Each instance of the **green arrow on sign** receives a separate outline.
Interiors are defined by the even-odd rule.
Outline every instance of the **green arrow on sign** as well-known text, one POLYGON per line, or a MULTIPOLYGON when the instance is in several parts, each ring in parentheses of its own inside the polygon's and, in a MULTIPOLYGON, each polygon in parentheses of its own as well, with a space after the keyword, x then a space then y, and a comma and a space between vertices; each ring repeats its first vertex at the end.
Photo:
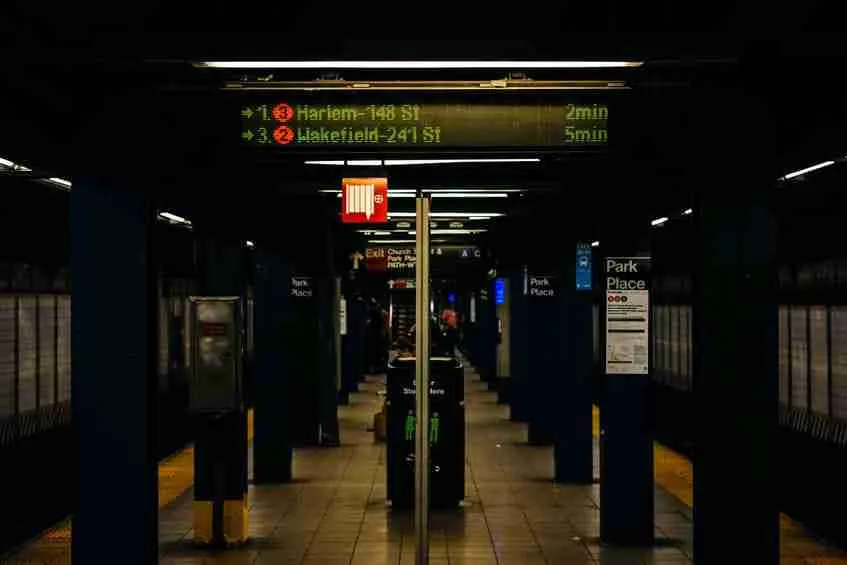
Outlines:
POLYGON ((242 109, 241 114, 243 117, 247 118, 251 118, 253 114, 253 110, 250 107, 242 109))
POLYGON ((247 132, 243 132, 242 134, 242 138, 251 141, 254 136, 252 130, 248 130, 247 132))

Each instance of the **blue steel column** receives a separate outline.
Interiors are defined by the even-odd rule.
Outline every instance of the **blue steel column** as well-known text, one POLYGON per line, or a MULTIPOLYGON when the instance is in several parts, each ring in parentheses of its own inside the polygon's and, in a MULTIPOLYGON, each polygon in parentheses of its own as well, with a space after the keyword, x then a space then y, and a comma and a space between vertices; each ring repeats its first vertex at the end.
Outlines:
POLYGON ((337 407, 338 403, 338 396, 336 386, 336 363, 335 336, 336 326, 333 318, 336 314, 337 308, 334 289, 334 277, 331 272, 323 272, 316 282, 317 305, 318 313, 317 351, 319 356, 317 360, 319 384, 318 393, 318 402, 320 433, 319 441, 322 446, 336 446, 340 443, 337 407))
MULTIPOLYGON (((651 374, 606 374, 604 368, 600 408, 600 537, 603 542, 621 545, 651 545, 654 541, 654 490, 653 435, 654 409, 652 403, 651 374)), ((622 257, 643 255, 631 242, 644 230, 643 226, 626 225, 622 222, 617 225, 617 239, 611 235, 603 237, 604 244, 597 256, 598 268, 602 274, 605 257, 622 257)), ((603 295, 601 311, 601 350, 606 350, 605 327, 605 280, 600 276, 603 295)))
POLYGON ((340 399, 341 404, 348 404, 350 393, 358 392, 361 369, 359 360, 364 340, 364 328, 362 322, 364 318, 362 292, 360 288, 361 280, 359 272, 350 270, 346 278, 342 279, 342 297, 346 304, 346 334, 341 337, 342 359, 342 367, 340 399))
POLYGON ((365 337, 367 316, 364 294, 358 287, 352 291, 347 300, 348 316, 348 335, 345 344, 348 349, 347 361, 349 364, 350 378, 349 386, 352 393, 358 391, 358 383, 364 380, 365 366, 364 352, 366 343, 365 337))
POLYGON ((562 329, 559 340, 563 353, 564 369, 558 378, 556 396, 562 404, 561 409, 554 412, 554 464, 556 481, 586 484, 593 482, 593 447, 592 426, 593 394, 592 291, 577 290, 574 266, 575 252, 564 271, 564 277, 560 284, 561 295, 559 316, 562 329))
POLYGON ((554 413, 558 415, 560 408, 556 405, 561 399, 557 397, 557 389, 564 374, 563 358, 564 340, 560 306, 562 298, 561 287, 562 283, 560 274, 549 268, 540 268, 535 271, 530 267, 528 273, 527 317, 528 351, 528 378, 526 382, 528 428, 528 443, 535 445, 551 445, 554 439, 554 413), (551 280, 554 296, 532 296, 532 277, 539 278, 547 277, 551 280))
POLYGON ((776 226, 772 208, 777 175, 772 160, 772 117, 765 115, 769 82, 747 75, 735 91, 711 89, 695 106, 702 119, 698 132, 705 135, 699 155, 713 154, 719 165, 699 161, 699 167, 691 169, 692 178, 699 178, 693 211, 696 231, 693 295, 695 438, 694 479, 694 551, 697 564, 725 563, 730 552, 739 559, 769 565, 779 563, 779 521, 776 459, 778 415, 776 226), (743 120, 756 139, 726 139, 711 127, 718 120, 743 120), (730 176, 719 175, 719 171, 733 171, 730 176))
POLYGON ((525 272, 523 266, 509 272, 510 327, 510 362, 511 374, 510 419, 514 421, 526 422, 527 418, 527 413, 528 345, 528 332, 527 297, 524 292, 524 278, 525 272))
POLYGON ((291 437, 290 382, 291 372, 286 363, 287 355, 286 330, 291 314, 288 302, 289 281, 293 272, 289 265, 278 255, 260 247, 256 254, 256 264, 254 316, 255 329, 254 341, 255 377, 254 413, 253 469, 255 483, 289 482, 292 478, 292 461, 293 453, 291 437))
POLYGON ((486 314, 486 324, 483 345, 484 343, 485 374, 488 390, 495 391, 498 387, 497 364, 497 343, 499 338, 498 331, 498 320, 495 296, 495 283, 494 279, 488 279, 486 285, 486 293, 487 299, 484 303, 486 314))
POLYGON ((157 562, 158 514, 157 466, 153 450, 152 422, 155 396, 156 290, 151 252, 151 234, 155 213, 146 193, 105 179, 76 175, 70 199, 72 294, 72 406, 76 446, 75 501, 73 512, 72 562, 76 563, 110 563, 119 555, 122 563, 145 565, 157 562))

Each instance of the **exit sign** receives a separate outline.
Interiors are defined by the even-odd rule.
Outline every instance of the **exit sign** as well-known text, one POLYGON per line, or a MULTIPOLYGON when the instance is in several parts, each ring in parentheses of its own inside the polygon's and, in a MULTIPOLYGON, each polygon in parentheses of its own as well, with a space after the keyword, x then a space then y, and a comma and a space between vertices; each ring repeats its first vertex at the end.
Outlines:
POLYGON ((388 219, 388 201, 387 178, 345 178, 342 182, 341 215, 343 223, 386 223, 388 219))

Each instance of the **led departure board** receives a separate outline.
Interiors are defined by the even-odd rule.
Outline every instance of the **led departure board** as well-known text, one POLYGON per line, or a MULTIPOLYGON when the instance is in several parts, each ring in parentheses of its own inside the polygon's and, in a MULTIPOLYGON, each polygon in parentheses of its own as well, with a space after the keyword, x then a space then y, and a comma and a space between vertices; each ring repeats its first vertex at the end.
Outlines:
POLYGON ((547 102, 539 104, 441 103, 339 104, 281 99, 241 105, 242 140, 250 146, 320 148, 345 146, 492 147, 603 147, 609 144, 609 106, 603 103, 547 102))

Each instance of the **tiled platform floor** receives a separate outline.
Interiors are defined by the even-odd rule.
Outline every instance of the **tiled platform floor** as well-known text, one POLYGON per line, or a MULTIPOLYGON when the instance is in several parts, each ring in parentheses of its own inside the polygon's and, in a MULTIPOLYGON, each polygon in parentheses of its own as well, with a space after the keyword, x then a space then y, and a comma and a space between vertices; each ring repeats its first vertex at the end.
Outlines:
MULTIPOLYGON (((496 404, 495 399, 469 370, 466 381, 468 435, 467 440, 466 507, 453 513, 438 513, 432 517, 431 563, 515 564, 664 563, 688 563, 691 550, 690 514, 686 506, 661 489, 656 489, 658 547, 643 550, 605 549, 597 540, 599 523, 598 486, 556 486, 551 482, 552 462, 550 448, 531 447, 525 444, 525 427, 507 421, 507 408, 496 404)), ((191 512, 188 495, 161 513, 161 563, 170 565, 203 563, 272 564, 304 563, 351 564, 414 563, 414 538, 411 517, 386 508, 384 449, 367 430, 378 403, 376 378, 362 387, 363 392, 353 397, 351 406, 342 408, 342 448, 297 450, 294 475, 302 479, 291 485, 251 487, 250 544, 244 549, 214 556, 189 545, 191 512)))
MULTIPOLYGON (((598 563, 634 565, 644 563, 691 563, 691 464, 683 457, 656 444, 656 483, 656 503, 657 547, 640 550, 601 547, 597 539, 599 521, 598 486, 557 486, 551 482, 552 462, 550 448, 526 446, 524 426, 507 421, 508 408, 496 404, 494 398, 469 370, 466 383, 468 432, 466 507, 454 513, 432 516, 431 563, 567 564, 598 563)), ((214 553, 191 546, 191 450, 184 451, 160 464, 160 563, 175 565, 213 564, 330 563, 360 564, 413 563, 413 534, 410 516, 395 515, 385 506, 384 449, 367 430, 378 403, 379 379, 371 379, 353 399, 350 406, 340 408, 343 444, 341 448, 296 450, 294 484, 249 488, 251 542, 243 549, 214 553)), ((783 517, 782 562, 786 565, 847 563, 844 553, 808 536, 802 528, 783 517)), ((0 563, 55 565, 68 563, 69 528, 65 522, 14 553, 0 558, 0 563)))

